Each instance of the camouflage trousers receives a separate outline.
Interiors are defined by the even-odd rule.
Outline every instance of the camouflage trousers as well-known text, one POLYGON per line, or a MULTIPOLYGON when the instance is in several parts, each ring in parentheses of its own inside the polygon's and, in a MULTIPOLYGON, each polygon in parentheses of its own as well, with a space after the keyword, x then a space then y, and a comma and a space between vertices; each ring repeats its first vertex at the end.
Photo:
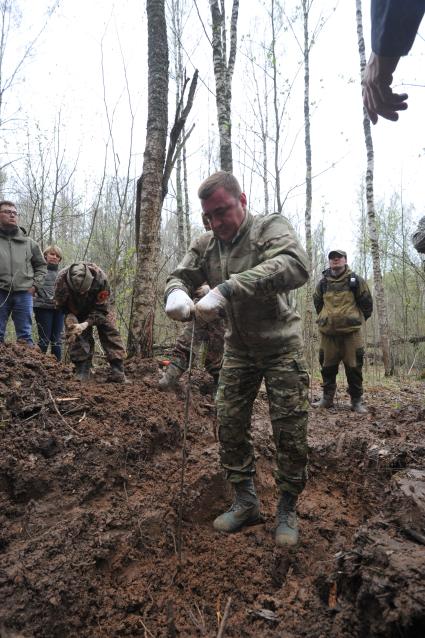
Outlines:
POLYGON ((319 360, 323 382, 323 388, 324 394, 334 395, 336 388, 336 377, 338 373, 339 365, 342 360, 346 374, 348 386, 347 390, 351 398, 360 398, 363 393, 363 380, 362 371, 364 355, 364 342, 361 329, 348 334, 331 336, 329 335, 321 335, 319 354, 319 360))
MULTIPOLYGON (((100 342, 108 362, 115 360, 123 360, 125 357, 125 350, 121 336, 116 326, 116 319, 114 310, 111 308, 106 315, 104 322, 96 326, 100 342)), ((95 346, 95 342, 93 336, 93 326, 89 326, 86 330, 71 343, 69 349, 70 358, 73 363, 89 361, 91 362, 93 357, 95 346)), ((85 317, 78 317, 79 322, 85 321, 85 317)), ((67 320, 65 320, 65 325, 67 328, 67 320)))
POLYGON ((267 355, 242 354, 226 349, 220 374, 216 400, 220 447, 220 458, 228 480, 232 482, 240 482, 255 473, 255 459, 251 433, 251 420, 253 405, 263 379, 266 387, 275 446, 277 468, 274 476, 279 490, 299 494, 305 486, 307 474, 307 450, 308 392, 309 378, 301 352, 267 355))
MULTIPOLYGON (((208 373, 215 378, 217 378, 222 364, 224 345, 224 323, 221 319, 210 323, 206 323, 198 319, 195 324, 194 343, 194 351, 198 358, 198 365, 205 368, 208 373)), ((172 363, 184 371, 188 369, 189 365, 190 349, 192 336, 193 322, 188 322, 177 339, 173 350, 171 356, 172 363)))

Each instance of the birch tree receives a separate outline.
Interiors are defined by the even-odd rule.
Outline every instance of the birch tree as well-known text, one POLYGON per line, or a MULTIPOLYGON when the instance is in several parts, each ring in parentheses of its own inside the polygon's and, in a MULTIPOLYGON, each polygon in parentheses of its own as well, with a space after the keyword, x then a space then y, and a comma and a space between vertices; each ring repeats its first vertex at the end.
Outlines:
MULTIPOLYGON (((182 9, 180 0, 172 0, 171 7, 171 21, 173 33, 173 47, 176 93, 176 108, 178 108, 184 83, 184 73, 182 57, 182 48, 181 44, 182 34, 181 15, 182 9)), ((182 259, 186 251, 185 232, 186 223, 183 196, 184 196, 183 185, 183 149, 180 149, 177 158, 175 176, 175 194, 177 225, 177 252, 179 261, 182 259)))
MULTIPOLYGON (((55 0, 46 12, 45 20, 41 27, 31 40, 27 41, 22 51, 18 53, 13 39, 16 31, 20 27, 21 13, 17 0, 1 0, 0 5, 0 130, 13 128, 12 124, 16 119, 16 113, 10 113, 7 102, 7 97, 22 75, 25 65, 34 52, 35 46, 47 26, 49 19, 58 6, 59 0, 55 0)), ((2 162, 3 157, 0 153, 0 171, 12 163, 11 161, 2 162)))
MULTIPOLYGON (((363 125, 367 157, 367 163, 365 180, 368 223, 369 234, 372 257, 375 298, 378 317, 380 340, 382 351, 385 376, 390 376, 393 372, 393 366, 391 361, 390 342, 388 318, 380 259, 380 250, 374 198, 374 152, 370 121, 364 106, 363 109, 363 125)), ((365 47, 363 34, 362 13, 362 7, 361 0, 356 0, 356 14, 358 45, 361 76, 363 75, 366 64, 365 47)))
POLYGON ((213 60, 216 90, 216 101, 220 148, 220 165, 221 169, 229 172, 233 172, 232 145, 232 117, 231 113, 232 93, 232 80, 235 64, 237 45, 237 27, 239 4, 239 0, 233 0, 230 28, 230 44, 229 55, 227 59, 227 36, 225 6, 225 0, 220 0, 220 7, 218 0, 210 0, 210 6, 212 21, 212 38, 213 60))
POLYGON ((306 284, 306 307, 304 327, 305 331, 305 342, 309 352, 310 366, 312 370, 314 357, 313 336, 313 316, 312 309, 313 305, 312 294, 312 270, 313 260, 311 219, 312 211, 312 158, 310 124, 310 54, 309 25, 308 23, 310 10, 313 0, 302 0, 303 28, 303 48, 304 70, 304 128, 306 171, 305 227, 306 249, 309 261, 309 271, 310 277, 306 284))

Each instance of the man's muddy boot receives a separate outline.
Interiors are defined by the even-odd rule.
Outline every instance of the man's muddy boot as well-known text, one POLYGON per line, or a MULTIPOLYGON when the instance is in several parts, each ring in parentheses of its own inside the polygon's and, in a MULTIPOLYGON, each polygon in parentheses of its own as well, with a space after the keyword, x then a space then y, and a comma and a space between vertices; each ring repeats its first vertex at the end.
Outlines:
POLYGON ((114 360, 110 362, 111 368, 107 378, 108 382, 119 383, 129 383, 125 376, 123 362, 122 360, 114 360))
POLYGON ((297 496, 288 492, 282 492, 279 501, 277 511, 277 525, 275 535, 275 541, 276 545, 289 547, 294 546, 298 543, 298 528, 296 510, 297 496))
POLYGON ((359 414, 367 414, 368 412, 367 407, 363 404, 361 396, 356 398, 352 398, 351 401, 351 410, 359 414))
POLYGON ((234 500, 229 510, 217 517, 214 521, 213 525, 216 530, 230 533, 238 531, 245 526, 254 524, 262 521, 259 509, 259 502, 256 493, 254 483, 252 478, 237 483, 233 483, 235 493, 234 500))
POLYGON ((322 398, 318 401, 312 403, 312 407, 319 408, 323 408, 328 409, 334 407, 333 398, 334 400, 334 395, 328 394, 324 394, 322 398))
POLYGON ((164 391, 170 391, 176 388, 178 384, 178 382, 184 371, 174 364, 167 365, 167 367, 158 383, 159 388, 164 391))
POLYGON ((75 369, 74 374, 75 378, 83 383, 88 381, 90 377, 90 373, 91 363, 90 361, 84 361, 82 362, 74 362, 75 369))

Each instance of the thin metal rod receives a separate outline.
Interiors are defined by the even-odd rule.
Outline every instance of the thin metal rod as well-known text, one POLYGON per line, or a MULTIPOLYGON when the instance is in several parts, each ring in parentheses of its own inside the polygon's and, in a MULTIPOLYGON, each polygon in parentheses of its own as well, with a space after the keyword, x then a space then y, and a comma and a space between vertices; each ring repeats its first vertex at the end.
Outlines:
POLYGON ((226 624, 229 614, 230 606, 232 600, 230 596, 227 601, 222 619, 220 625, 217 635, 217 638, 223 638, 226 624))
POLYGON ((181 528, 182 528, 183 497, 185 473, 187 457, 187 452, 186 447, 189 411, 191 384, 192 367, 195 326, 195 317, 193 320, 188 369, 188 377, 186 393, 184 419, 183 437, 181 470, 179 503, 178 520, 177 537, 178 559, 179 563, 181 562, 182 542, 181 528))

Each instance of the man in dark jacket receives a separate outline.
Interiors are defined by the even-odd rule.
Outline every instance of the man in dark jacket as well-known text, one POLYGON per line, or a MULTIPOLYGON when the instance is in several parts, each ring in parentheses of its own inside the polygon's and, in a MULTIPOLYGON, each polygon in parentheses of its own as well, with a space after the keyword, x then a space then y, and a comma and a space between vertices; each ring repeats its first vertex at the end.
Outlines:
POLYGON ((55 284, 58 274, 59 263, 62 259, 62 253, 59 247, 55 245, 50 245, 43 251, 43 255, 47 263, 47 273, 43 285, 38 289, 34 298, 34 313, 36 320, 39 339, 38 345, 42 352, 46 353, 50 343, 52 353, 60 362, 62 350, 61 346, 64 323, 64 315, 61 309, 55 308, 54 297, 55 284))
POLYGON ((126 380, 124 373, 123 361, 125 357, 125 351, 121 337, 116 325, 115 313, 112 305, 110 287, 105 274, 100 267, 93 263, 78 262, 60 271, 55 285, 55 305, 65 313, 65 321, 66 337, 70 345, 69 351, 71 360, 75 364, 76 376, 82 381, 87 381, 90 375, 90 371, 94 350, 93 326, 96 326, 101 344, 111 368, 109 380, 123 384, 126 380))
POLYGON ((313 297, 315 308, 319 316, 317 321, 321 338, 319 354, 323 384, 323 398, 313 405, 317 407, 326 408, 332 407, 336 389, 336 376, 338 372, 339 363, 343 361, 345 367, 352 410, 358 413, 366 413, 367 409, 362 403, 363 386, 362 370, 364 354, 364 345, 361 329, 367 319, 371 316, 373 309, 372 296, 365 280, 351 271, 347 264, 347 253, 342 250, 332 250, 329 254, 329 268, 323 271, 323 276, 316 287, 313 297))
POLYGON ((3 199, 0 203, 0 343, 4 341, 7 321, 11 314, 14 323, 17 340, 33 345, 32 332, 32 319, 33 297, 38 288, 42 286, 46 273, 46 264, 39 246, 36 241, 27 236, 25 229, 18 226, 18 214, 15 203, 3 199))
POLYGON ((425 12, 425 0, 371 0, 371 27, 372 53, 364 72, 363 79, 363 101, 372 123, 376 124, 379 116, 392 121, 398 120, 398 111, 407 109, 407 93, 398 94, 393 92, 391 87, 394 72, 401 56, 407 55, 413 44, 418 29, 425 12))

